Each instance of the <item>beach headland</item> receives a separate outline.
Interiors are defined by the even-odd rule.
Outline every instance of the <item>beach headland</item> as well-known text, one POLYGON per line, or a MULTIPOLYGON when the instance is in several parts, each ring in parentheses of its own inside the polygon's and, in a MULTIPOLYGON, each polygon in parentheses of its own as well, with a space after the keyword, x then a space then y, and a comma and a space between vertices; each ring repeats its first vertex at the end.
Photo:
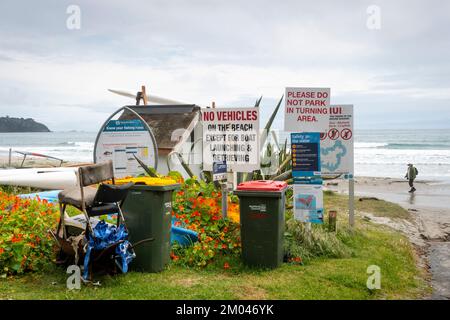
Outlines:
MULTIPOLYGON (((355 182, 355 195, 361 198, 375 198, 397 203, 408 211, 411 215, 409 219, 393 219, 371 216, 365 213, 361 213, 373 222, 387 225, 406 234, 416 247, 418 252, 431 273, 433 292, 433 299, 450 299, 450 272, 448 268, 450 264, 450 181, 416 180, 415 185, 417 192, 409 193, 408 181, 400 179, 372 177, 356 177, 355 182)), ((330 180, 325 183, 326 189, 340 193, 348 193, 348 183, 343 180, 330 180)))

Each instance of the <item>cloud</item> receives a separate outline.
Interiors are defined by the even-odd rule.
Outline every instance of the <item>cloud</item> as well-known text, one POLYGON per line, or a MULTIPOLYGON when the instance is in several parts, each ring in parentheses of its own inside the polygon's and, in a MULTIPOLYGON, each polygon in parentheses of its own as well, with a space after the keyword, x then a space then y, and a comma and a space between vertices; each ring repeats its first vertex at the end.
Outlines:
MULTIPOLYGON (((257 97, 264 94, 263 111, 266 118, 287 86, 331 86, 332 103, 355 103, 358 126, 421 126, 412 118, 437 123, 450 118, 450 111, 446 110, 450 96, 450 53, 448 12, 450 4, 442 0, 432 6, 421 1, 377 1, 381 11, 381 29, 377 31, 366 29, 367 7, 372 1, 333 2, 329 1, 205 1, 105 1, 78 1, 81 11, 81 30, 66 29, 67 7, 72 1, 50 1, 30 2, 5 0, 0 5, 0 114, 35 116, 45 123, 51 123, 54 130, 75 129, 82 125, 85 130, 96 130, 111 112, 133 100, 107 93, 106 88, 120 88, 136 90, 143 84, 147 84, 148 91, 177 100, 206 105, 215 100, 219 106, 252 105, 257 97), (439 112, 428 112, 431 107, 439 112)), ((276 123, 280 127, 283 121, 277 118, 276 123)))

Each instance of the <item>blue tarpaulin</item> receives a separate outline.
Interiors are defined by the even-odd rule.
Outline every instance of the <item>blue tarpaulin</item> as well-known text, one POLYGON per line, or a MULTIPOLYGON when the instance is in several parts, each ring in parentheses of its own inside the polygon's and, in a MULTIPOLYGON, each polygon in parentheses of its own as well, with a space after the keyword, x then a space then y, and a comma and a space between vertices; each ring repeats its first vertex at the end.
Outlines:
POLYGON ((136 255, 131 250, 130 244, 128 241, 128 233, 123 224, 118 227, 108 224, 101 220, 95 227, 93 231, 95 236, 88 235, 88 244, 84 262, 84 267, 83 278, 87 281, 89 274, 89 265, 90 255, 92 250, 102 250, 122 240, 125 240, 116 247, 116 252, 121 258, 121 268, 123 273, 128 272, 128 265, 136 255))

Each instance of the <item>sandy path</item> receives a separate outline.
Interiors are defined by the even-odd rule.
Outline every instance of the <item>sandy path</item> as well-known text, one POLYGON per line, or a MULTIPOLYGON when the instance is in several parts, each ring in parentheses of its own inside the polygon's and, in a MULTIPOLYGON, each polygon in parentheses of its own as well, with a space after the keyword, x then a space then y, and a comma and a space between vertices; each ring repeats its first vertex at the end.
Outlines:
MULTIPOLYGON (((410 212, 414 219, 413 224, 406 222, 397 223, 384 218, 379 218, 375 222, 389 225, 407 234, 413 243, 421 247, 426 254, 425 258, 429 266, 432 277, 433 299, 450 299, 450 183, 418 180, 415 184, 417 191, 412 194, 408 193, 409 187, 406 180, 382 178, 358 177, 355 182, 355 194, 359 196, 366 196, 375 197, 399 204, 410 212)), ((329 189, 342 193, 347 193, 348 184, 344 180, 337 181, 325 183, 329 189)))

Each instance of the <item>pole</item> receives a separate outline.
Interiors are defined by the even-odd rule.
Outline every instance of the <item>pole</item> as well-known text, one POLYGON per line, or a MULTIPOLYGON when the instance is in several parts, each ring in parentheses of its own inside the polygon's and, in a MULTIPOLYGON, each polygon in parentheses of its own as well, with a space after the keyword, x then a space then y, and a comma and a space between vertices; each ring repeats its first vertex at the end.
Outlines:
POLYGON ((9 154, 8 167, 11 167, 12 157, 12 148, 9 148, 9 154))
POLYGON ((148 104, 148 100, 146 91, 146 87, 143 85, 141 86, 142 98, 145 106, 146 105, 148 104))
POLYGON ((354 213, 354 180, 353 176, 350 176, 349 179, 349 204, 348 202, 349 210, 349 223, 350 227, 354 227, 355 220, 354 213))
POLYGON ((226 181, 221 183, 222 199, 222 217, 225 218, 227 217, 227 202, 228 192, 227 183, 226 181))

